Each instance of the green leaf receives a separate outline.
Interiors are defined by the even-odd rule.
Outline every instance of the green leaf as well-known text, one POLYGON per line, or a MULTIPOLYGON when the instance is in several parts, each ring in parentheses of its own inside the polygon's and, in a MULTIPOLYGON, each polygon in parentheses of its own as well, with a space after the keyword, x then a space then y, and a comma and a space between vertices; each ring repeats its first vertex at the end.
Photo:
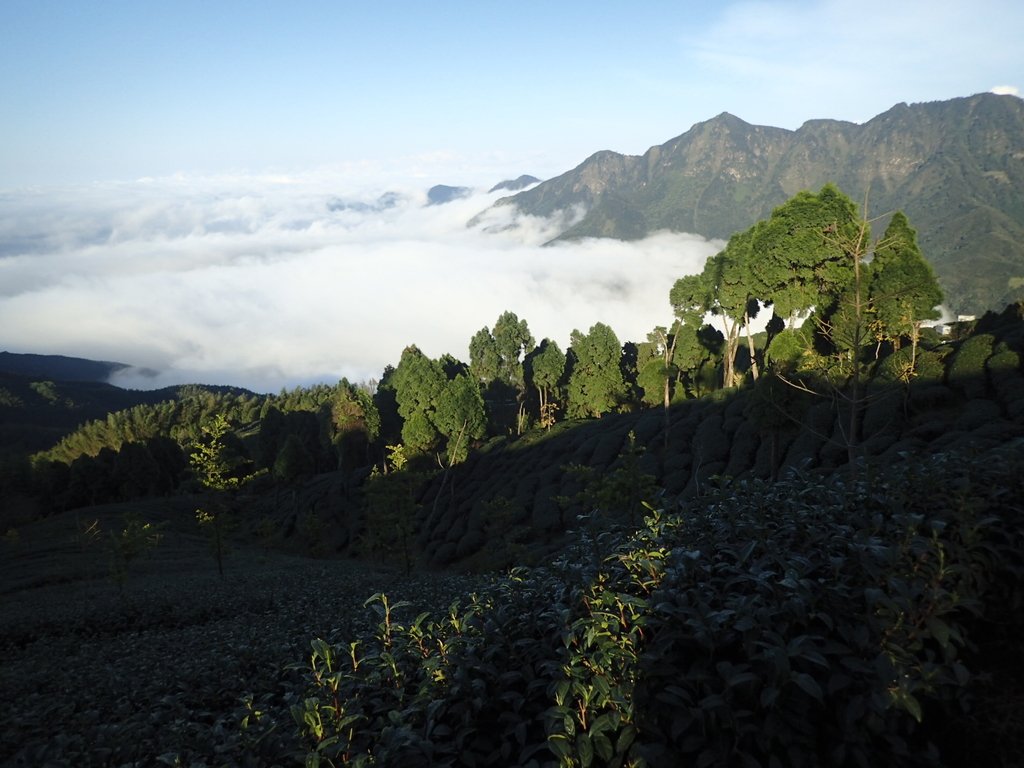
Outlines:
POLYGON ((556 733, 549 736, 547 742, 550 749, 560 760, 569 757, 571 750, 571 746, 565 734, 556 733))
POLYGON ((603 764, 607 764, 612 758, 614 754, 614 750, 610 739, 603 733, 597 733, 592 735, 592 739, 594 750, 596 754, 603 764))
POLYGON ((922 710, 919 702, 911 693, 904 693, 899 699, 901 704, 915 719, 919 724, 922 720, 922 710))
POLYGON ((576 746, 582 768, 587 768, 593 763, 594 753, 594 748, 590 737, 585 733, 578 733, 576 740, 576 746))
POLYGON ((795 673, 792 679, 804 692, 819 702, 823 702, 824 698, 820 686, 814 678, 805 673, 795 673))
POLYGON ((950 632, 950 628, 945 622, 931 615, 925 622, 930 633, 939 643, 944 650, 949 646, 950 632))
POLYGON ((571 680, 560 680, 555 686, 553 697, 557 706, 564 706, 571 684, 571 680))
POLYGON ((631 724, 623 727, 618 736, 615 746, 615 753, 619 755, 624 755, 633 743, 636 737, 636 728, 631 724))

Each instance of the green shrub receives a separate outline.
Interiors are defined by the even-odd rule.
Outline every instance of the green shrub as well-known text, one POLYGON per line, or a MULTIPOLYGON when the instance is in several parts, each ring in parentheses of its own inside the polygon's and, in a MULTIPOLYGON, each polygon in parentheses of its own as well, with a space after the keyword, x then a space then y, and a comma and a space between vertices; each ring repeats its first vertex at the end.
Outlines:
POLYGON ((137 513, 129 512, 123 516, 123 528, 118 532, 110 531, 108 543, 108 552, 110 559, 110 576, 119 587, 123 587, 132 563, 150 550, 159 545, 164 535, 159 531, 164 527, 164 523, 154 525, 143 521, 137 513))
POLYGON ((704 463, 715 462, 723 462, 728 459, 730 450, 730 443, 723 428, 722 409, 715 409, 699 424, 694 435, 692 443, 694 456, 704 463))
POLYGON ((978 399, 986 397, 986 362, 992 353, 994 338, 991 334, 977 334, 965 340, 956 353, 948 370, 948 382, 952 387, 960 389, 969 399, 978 399))
POLYGON ((315 639, 305 692, 292 712, 308 750, 307 765, 677 765, 933 766, 939 758, 931 741, 944 729, 971 676, 962 655, 990 619, 1014 637, 1023 624, 1014 609, 1024 598, 1024 483, 1019 451, 970 460, 943 455, 903 462, 870 482, 853 484, 793 474, 775 485, 759 481, 733 483, 675 511, 653 511, 637 532, 603 531, 608 558, 594 562, 590 529, 582 528, 576 546, 552 568, 517 571, 438 620, 375 596, 367 603, 378 615, 376 632, 334 645, 315 639))

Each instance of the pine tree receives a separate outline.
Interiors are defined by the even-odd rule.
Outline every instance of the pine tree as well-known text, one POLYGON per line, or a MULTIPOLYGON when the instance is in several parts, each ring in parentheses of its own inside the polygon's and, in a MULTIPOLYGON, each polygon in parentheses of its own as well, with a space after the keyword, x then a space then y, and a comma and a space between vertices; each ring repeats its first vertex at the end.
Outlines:
POLYGON ((901 337, 910 337, 912 344, 911 369, 914 366, 921 325, 924 320, 936 319, 940 316, 937 308, 943 299, 943 293, 930 266, 924 258, 918 245, 916 233, 903 213, 898 211, 893 216, 881 241, 877 244, 871 266, 870 294, 875 316, 875 330, 878 341, 890 340, 898 350, 901 337))
POLYGON ((614 410, 625 398, 627 393, 620 366, 621 345, 613 330, 605 324, 599 322, 591 327, 588 335, 574 329, 571 335, 571 349, 574 360, 568 388, 568 411, 570 417, 599 417, 614 410))

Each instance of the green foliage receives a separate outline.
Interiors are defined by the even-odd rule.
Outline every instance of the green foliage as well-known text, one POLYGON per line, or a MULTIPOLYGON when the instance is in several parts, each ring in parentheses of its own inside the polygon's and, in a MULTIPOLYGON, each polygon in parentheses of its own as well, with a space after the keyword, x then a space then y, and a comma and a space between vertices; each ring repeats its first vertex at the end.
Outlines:
POLYGON ((684 276, 676 281, 670 291, 670 302, 676 317, 683 323, 696 327, 701 323, 704 316, 710 310, 714 300, 713 293, 713 287, 708 283, 706 274, 702 274, 684 276))
POLYGON ((527 381, 538 390, 539 402, 539 425, 548 430, 555 422, 555 417, 558 409, 559 393, 567 361, 565 355, 554 341, 546 338, 524 359, 524 371, 527 381))
POLYGON ((411 573, 414 557, 417 513, 420 507, 416 498, 417 491, 424 478, 421 473, 413 472, 408 465, 408 458, 402 445, 387 445, 386 471, 382 472, 375 467, 363 485, 363 492, 367 503, 366 510, 365 530, 360 543, 363 553, 390 562, 398 562, 406 574, 411 573))
POLYGON ((963 656, 981 617, 997 618, 1024 596, 1024 559, 1020 549, 1021 509, 1004 503, 1022 493, 1020 457, 1006 451, 998 461, 944 456, 906 463, 867 485, 793 476, 779 483, 737 483, 675 513, 653 511, 635 534, 619 533, 606 559, 595 564, 583 542, 551 569, 520 570, 437 619, 376 595, 366 603, 378 615, 375 631, 336 643, 314 640, 306 673, 307 687, 291 710, 312 764, 586 765, 933 765, 939 758, 930 739, 942 734, 944 713, 971 677, 963 656))
POLYGON ((438 431, 446 438, 448 467, 466 460, 470 442, 484 436, 487 424, 485 409, 479 386, 468 375, 460 374, 447 382, 439 396, 433 418, 438 431))
POLYGON ((307 749, 307 765, 521 765, 546 754, 539 709, 545 705, 546 669, 557 661, 559 613, 558 602, 564 587, 553 579, 504 580, 489 594, 452 604, 447 613, 435 619, 427 613, 411 614, 409 603, 391 603, 385 594, 376 594, 365 603, 378 618, 374 632, 358 640, 336 644, 313 639, 307 672, 308 688, 291 711, 307 749))
POLYGON ((938 306, 943 301, 943 293, 930 266, 925 260, 917 243, 917 234, 901 210, 894 215, 875 251, 871 266, 870 294, 876 321, 876 333, 879 339, 891 340, 906 336, 917 342, 921 321, 939 318, 938 306))
POLYGON ((714 388, 715 367, 725 341, 721 332, 708 325, 697 326, 685 323, 678 327, 676 339, 676 352, 674 357, 684 391, 691 397, 700 397, 714 388))
POLYGON ((0 407, 2 407, 18 409, 24 407, 24 401, 12 391, 5 387, 0 387, 0 407))
POLYGON ((59 395, 53 382, 51 381, 35 382, 30 384, 31 389, 51 404, 56 404, 59 400, 59 395))
POLYGON ((349 469, 368 464, 370 448, 380 436, 382 424, 381 415, 370 393, 364 388, 351 385, 343 379, 336 388, 332 397, 320 407, 321 431, 324 438, 334 449, 338 468, 349 469))
POLYGON ((402 435, 403 443, 410 449, 416 451, 426 451, 433 447, 440 436, 433 422, 433 412, 445 386, 446 378, 441 366, 428 358, 414 345, 404 350, 393 377, 399 414, 403 418, 402 435))
POLYGON ((781 372, 795 371, 805 367, 805 358, 815 355, 813 343, 807 331, 801 328, 783 330, 774 336, 765 352, 766 361, 781 372))
POLYGON ((756 297, 773 303, 776 312, 785 319, 814 307, 827 305, 836 294, 850 283, 854 268, 842 244, 859 237, 859 219, 855 204, 834 186, 828 183, 816 194, 806 191, 801 192, 774 210, 768 219, 754 227, 751 245, 750 273, 757 286, 763 286, 763 292, 756 297))
POLYGON ((487 391, 488 410, 497 430, 513 430, 519 435, 527 428, 526 405, 527 385, 526 360, 534 347, 534 339, 525 320, 520 320, 515 313, 507 311, 500 315, 495 324, 493 334, 485 327, 476 333, 470 343, 470 370, 476 382, 486 387, 487 391))
POLYGON ((34 457, 34 480, 47 507, 63 507, 131 499, 173 492, 182 480, 187 463, 183 452, 206 439, 202 428, 219 416, 240 427, 223 437, 232 458, 232 474, 239 476, 251 456, 257 467, 271 470, 290 435, 296 435, 313 461, 309 472, 365 466, 372 462, 372 447, 382 428, 381 415, 368 389, 342 380, 335 386, 321 385, 282 391, 279 395, 258 396, 236 389, 187 386, 154 394, 168 399, 108 413, 103 419, 88 422, 66 436, 49 451, 34 457), (61 483, 53 462, 64 464, 76 483, 61 483))
POLYGON ((569 379, 567 413, 570 418, 597 417, 615 410, 626 395, 626 389, 619 364, 621 356, 621 345, 613 330, 603 323, 595 323, 586 335, 575 329, 571 334, 572 371, 569 379))
POLYGON ((664 360, 659 356, 648 356, 639 369, 637 376, 637 384, 642 391, 642 400, 645 405, 656 406, 662 404, 664 389, 667 381, 671 381, 671 377, 674 369, 665 365, 664 360))
POLYGON ((643 505, 654 501, 658 495, 654 476, 641 470, 640 460, 646 449, 637 443, 635 432, 631 431, 618 455, 618 459, 609 471, 598 471, 591 467, 575 465, 570 468, 582 487, 577 500, 589 512, 584 521, 591 536, 595 539, 605 531, 615 527, 639 525, 642 521, 643 505))
POLYGON ((749 337, 751 320, 759 313, 758 299, 768 300, 769 290, 755 270, 753 244, 755 228, 731 236, 726 248, 707 261, 702 274, 703 283, 710 289, 711 300, 707 309, 714 315, 720 318, 724 333, 723 364, 723 386, 730 387, 736 385, 740 378, 735 369, 741 331, 745 328, 749 337))
POLYGON ((219 414, 236 423, 246 423, 257 418, 262 401, 252 394, 234 390, 194 387, 180 387, 172 393, 172 397, 156 404, 140 404, 127 409, 110 412, 104 418, 90 421, 64 437, 49 451, 45 453, 45 458, 70 463, 81 455, 96 456, 103 447, 118 451, 124 442, 141 442, 160 437, 171 437, 180 445, 185 445, 202 436, 202 426, 219 414))
POLYGON ((234 463, 229 455, 225 437, 231 428, 224 414, 217 414, 209 424, 202 426, 203 439, 194 443, 190 456, 190 463, 194 475, 202 487, 211 491, 219 492, 236 489, 241 482, 233 473, 234 463))
POLYGON ((292 483, 311 474, 314 468, 314 459, 299 437, 295 434, 289 434, 279 452, 273 466, 273 473, 274 477, 286 483, 292 483))
POLYGON ((469 345, 470 363, 470 369, 475 378, 485 385, 498 378, 500 364, 497 346, 489 328, 483 327, 472 338, 469 345))
POLYGON ((225 440, 231 428, 223 414, 218 414, 211 422, 202 427, 204 439, 197 442, 193 447, 190 459, 192 471, 203 488, 211 494, 210 503, 206 509, 196 509, 196 520, 200 527, 209 536, 213 556, 217 565, 219 575, 224 578, 224 562, 227 552, 227 536, 237 525, 223 496, 239 488, 244 479, 232 473, 234 468, 225 440))
POLYGON ((962 341, 948 369, 948 384, 959 389, 969 398, 984 398, 987 391, 985 363, 992 354, 995 338, 990 334, 975 334, 962 341))
POLYGON ((534 346, 534 339, 529 330, 526 320, 520 320, 514 312, 505 311, 495 323, 493 333, 498 362, 498 378, 522 391, 524 383, 522 359, 534 346))
POLYGON ((644 404, 652 406, 661 404, 667 409, 672 398, 673 384, 677 379, 679 371, 676 365, 676 352, 682 327, 681 322, 675 322, 671 329, 659 326, 647 334, 647 341, 637 346, 636 375, 636 384, 641 391, 641 399, 644 404))
MULTIPOLYGON (((111 530, 108 542, 108 551, 110 558, 110 576, 119 587, 123 587, 132 563, 145 553, 159 545, 162 538, 160 531, 166 523, 156 525, 143 521, 139 515, 129 512, 124 515, 122 529, 116 533, 111 530)), ((93 527, 86 531, 86 536, 98 534, 98 530, 93 527)))

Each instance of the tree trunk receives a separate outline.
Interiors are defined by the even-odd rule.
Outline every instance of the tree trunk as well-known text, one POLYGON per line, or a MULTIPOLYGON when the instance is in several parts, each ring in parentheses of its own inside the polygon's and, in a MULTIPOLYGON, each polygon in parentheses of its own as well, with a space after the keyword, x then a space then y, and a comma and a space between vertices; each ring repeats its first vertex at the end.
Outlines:
POLYGON ((744 321, 748 346, 748 350, 751 362, 751 368, 753 379, 756 382, 759 376, 759 372, 756 357, 755 349, 750 328, 750 320, 749 313, 745 313, 744 317, 744 321))

